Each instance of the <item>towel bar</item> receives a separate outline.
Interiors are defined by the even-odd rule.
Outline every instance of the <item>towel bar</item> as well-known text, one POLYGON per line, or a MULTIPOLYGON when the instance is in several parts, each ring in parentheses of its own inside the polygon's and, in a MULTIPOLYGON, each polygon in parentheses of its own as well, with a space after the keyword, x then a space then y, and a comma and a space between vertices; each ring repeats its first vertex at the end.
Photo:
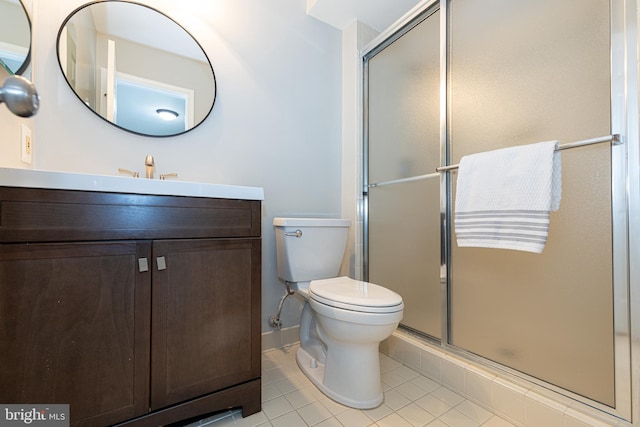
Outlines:
MULTIPOLYGON (((555 151, 557 151, 579 147, 589 145, 596 144, 604 142, 611 142, 612 145, 618 145, 622 143, 621 139, 619 134, 614 134, 601 137, 568 143, 563 144, 558 146, 555 151)), ((436 172, 444 172, 456 169, 459 167, 459 164, 454 164, 436 168, 436 172)))
POLYGON ((441 175, 437 172, 429 174, 394 180, 384 181, 376 183, 370 184, 369 183, 368 188, 372 188, 382 186, 393 184, 409 182, 438 177, 441 175))
MULTIPOLYGON (((415 181, 439 177, 440 173, 456 169, 460 166, 458 164, 436 167, 436 172, 434 173, 405 178, 374 183, 367 185, 368 188, 378 187, 388 185, 415 181)), ((557 151, 606 142, 610 142, 614 145, 618 145, 622 143, 621 139, 619 134, 614 134, 601 137, 562 144, 556 148, 557 151)))

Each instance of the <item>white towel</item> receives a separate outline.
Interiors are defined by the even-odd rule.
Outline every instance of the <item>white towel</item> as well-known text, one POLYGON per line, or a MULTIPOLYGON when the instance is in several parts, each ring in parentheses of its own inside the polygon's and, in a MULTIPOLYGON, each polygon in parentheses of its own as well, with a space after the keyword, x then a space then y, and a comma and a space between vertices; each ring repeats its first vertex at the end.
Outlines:
POLYGON ((556 151, 557 141, 550 141, 474 154, 464 157, 460 160, 457 182, 455 212, 455 229, 458 247, 483 247, 509 249, 541 253, 546 243, 549 226, 549 212, 559 210, 561 193, 561 164, 560 153, 556 151))

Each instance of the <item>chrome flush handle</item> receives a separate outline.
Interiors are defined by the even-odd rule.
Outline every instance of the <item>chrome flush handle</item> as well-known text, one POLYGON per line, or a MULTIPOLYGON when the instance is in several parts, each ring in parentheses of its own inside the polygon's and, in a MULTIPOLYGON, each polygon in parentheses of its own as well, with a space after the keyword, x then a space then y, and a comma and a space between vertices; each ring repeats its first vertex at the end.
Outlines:
POLYGON ((303 234, 301 230, 297 229, 294 233, 284 233, 285 236, 290 236, 298 238, 302 237, 303 234))

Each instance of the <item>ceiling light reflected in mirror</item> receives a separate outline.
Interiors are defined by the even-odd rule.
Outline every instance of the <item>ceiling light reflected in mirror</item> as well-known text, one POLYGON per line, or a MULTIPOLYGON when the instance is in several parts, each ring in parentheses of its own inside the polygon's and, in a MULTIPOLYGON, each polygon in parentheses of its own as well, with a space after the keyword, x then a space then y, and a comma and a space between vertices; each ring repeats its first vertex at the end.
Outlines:
POLYGON ((157 109, 156 111, 159 117, 163 120, 168 121, 172 121, 177 119, 179 115, 178 113, 172 110, 166 109, 157 109))

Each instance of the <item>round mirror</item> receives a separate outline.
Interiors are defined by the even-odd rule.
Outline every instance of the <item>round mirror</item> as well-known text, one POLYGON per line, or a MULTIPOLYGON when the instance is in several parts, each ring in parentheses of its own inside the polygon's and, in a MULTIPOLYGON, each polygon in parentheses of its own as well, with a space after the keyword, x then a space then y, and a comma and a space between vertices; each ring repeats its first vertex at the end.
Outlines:
POLYGON ((25 8, 21 1, 17 0, 0 0, 0 59, 5 66, 14 74, 22 74, 29 64, 30 57, 31 35, 31 23, 25 8))
POLYGON ((137 134, 158 137, 173 136, 189 131, 203 122, 212 110, 216 95, 216 84, 212 66, 200 45, 186 30, 162 13, 147 6, 127 1, 111 0, 93 2, 76 9, 64 22, 58 34, 57 49, 59 64, 68 84, 83 103, 102 118, 123 129, 137 134))

